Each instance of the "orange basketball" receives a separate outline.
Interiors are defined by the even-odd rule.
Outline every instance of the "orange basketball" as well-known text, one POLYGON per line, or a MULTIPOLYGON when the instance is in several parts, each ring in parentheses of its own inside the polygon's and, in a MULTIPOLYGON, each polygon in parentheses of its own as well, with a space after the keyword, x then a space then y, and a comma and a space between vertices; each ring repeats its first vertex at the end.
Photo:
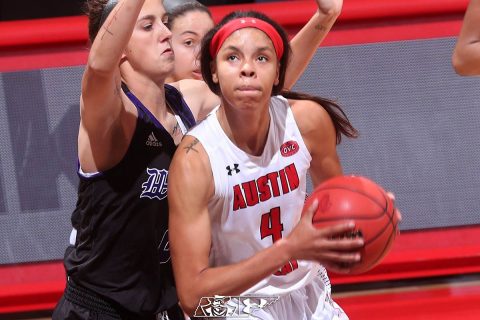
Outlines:
POLYGON ((398 218, 396 214, 394 204, 383 188, 368 178, 357 176, 338 176, 324 182, 315 189, 306 201, 305 209, 309 207, 315 198, 319 200, 319 206, 313 217, 313 224, 318 227, 322 227, 350 220, 355 221, 355 230, 353 234, 345 235, 350 237, 359 235, 363 236, 364 246, 361 252, 362 260, 353 266, 350 273, 362 273, 371 269, 381 261, 390 250, 396 236, 398 228, 398 218))

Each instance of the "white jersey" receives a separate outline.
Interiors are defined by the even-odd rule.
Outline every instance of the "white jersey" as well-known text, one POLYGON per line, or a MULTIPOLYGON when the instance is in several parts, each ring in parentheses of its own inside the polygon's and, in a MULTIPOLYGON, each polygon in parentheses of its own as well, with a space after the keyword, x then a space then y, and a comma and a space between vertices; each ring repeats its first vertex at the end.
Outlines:
MULTIPOLYGON (((266 144, 261 156, 252 156, 238 148, 227 136, 220 125, 217 116, 217 107, 207 118, 188 133, 200 141, 208 154, 213 175, 215 192, 209 203, 209 210, 212 234, 212 247, 210 253, 210 262, 212 267, 232 264, 248 258, 260 251, 271 246, 273 242, 288 235, 299 221, 305 200, 306 190, 306 174, 312 159, 300 133, 287 100, 280 96, 272 97, 269 109, 270 123, 266 144)), ((307 261, 291 261, 276 272, 245 291, 242 295, 267 296, 277 296, 280 300, 262 309, 258 309, 246 319, 277 320, 308 320, 313 319, 344 320, 348 318, 343 311, 331 298, 331 286, 325 268, 316 263, 307 261)))
MULTIPOLYGON (((300 133, 287 100, 282 97, 272 97, 269 110, 271 119, 266 144, 262 155, 256 156, 248 154, 237 147, 225 134, 217 119, 217 108, 202 122, 188 133, 200 141, 208 154, 214 178, 215 194, 209 204, 212 232, 212 247, 210 255, 212 266, 220 266, 235 263, 248 258, 260 251, 271 246, 273 242, 287 236, 299 221, 306 196, 306 174, 310 164, 311 158, 300 133)), ((302 287, 318 274, 319 264, 305 261, 292 261, 285 266, 244 293, 255 294, 280 295, 302 287)))

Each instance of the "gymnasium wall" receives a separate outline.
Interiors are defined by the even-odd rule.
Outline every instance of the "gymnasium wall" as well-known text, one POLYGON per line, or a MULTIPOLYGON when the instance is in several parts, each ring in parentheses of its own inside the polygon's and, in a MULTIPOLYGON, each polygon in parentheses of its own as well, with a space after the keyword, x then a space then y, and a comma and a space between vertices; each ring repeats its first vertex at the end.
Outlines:
MULTIPOLYGON (((342 105, 361 135, 357 140, 345 140, 338 149, 346 172, 368 176, 396 194, 397 204, 405 216, 400 229, 409 230, 480 224, 480 190, 480 141, 480 107, 479 78, 462 78, 453 73, 450 59, 455 37, 434 38, 335 45, 320 48, 295 89, 335 99, 342 105)), ((0 152, 0 242, 0 264, 61 259, 70 231, 70 215, 76 200, 76 138, 79 122, 78 101, 83 65, 66 67, 59 66, 29 70, 2 72, 0 76, 0 138, 2 142, 0 152)))
MULTIPOLYGON (((368 176, 396 194, 397 204, 403 213, 402 231, 408 236, 399 238, 387 263, 397 263, 415 259, 412 249, 419 245, 409 241, 409 234, 421 241, 423 233, 439 250, 451 244, 432 240, 445 235, 442 230, 471 227, 475 230, 467 234, 473 238, 480 233, 475 227, 480 224, 480 121, 480 78, 459 77, 452 70, 450 58, 467 1, 426 0, 419 4, 415 1, 347 0, 339 21, 313 59, 308 69, 294 89, 335 99, 340 103, 360 133, 360 139, 344 140, 338 148, 345 172, 368 176)), ((15 288, 21 298, 24 292, 38 288, 35 275, 40 270, 50 270, 43 283, 47 289, 31 295, 36 298, 48 291, 50 295, 43 306, 52 307, 52 298, 61 294, 63 275, 60 262, 71 230, 70 215, 76 202, 76 138, 79 120, 78 105, 81 76, 87 53, 86 22, 83 17, 0 23, 0 266, 0 300, 15 288)), ((248 6, 265 12, 283 24, 293 35, 315 10, 314 1, 297 1, 293 4, 284 3, 280 10, 275 2, 248 6)), ((243 6, 211 8, 216 20, 231 10, 243 6)), ((10 310, 23 310, 20 303, 8 309, 0 309, 0 313, 10 310)), ((478 249, 473 248, 475 259, 479 258, 478 249)))
MULTIPOLYGON (((480 175, 474 174, 480 171, 480 81, 476 78, 461 78, 454 74, 449 61, 454 43, 454 38, 428 39, 327 47, 319 49, 310 66, 294 89, 335 99, 344 107, 352 122, 360 130, 360 138, 355 140, 345 139, 338 149, 346 172, 368 176, 396 194, 397 204, 403 213, 402 230, 421 229, 476 224, 480 223, 480 175)), ((70 215, 76 200, 76 142, 79 119, 79 87, 83 66, 77 66, 2 73, 0 79, 1 162, 0 181, 0 243, 0 263, 9 263, 48 260, 61 258, 70 232, 70 215)))

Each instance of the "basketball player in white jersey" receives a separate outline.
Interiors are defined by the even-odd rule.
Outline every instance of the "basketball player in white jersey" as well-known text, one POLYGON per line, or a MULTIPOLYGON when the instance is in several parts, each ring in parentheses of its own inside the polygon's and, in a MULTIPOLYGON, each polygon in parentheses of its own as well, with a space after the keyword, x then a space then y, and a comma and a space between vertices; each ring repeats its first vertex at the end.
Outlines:
MULTIPOLYGON (((328 100, 290 92, 276 97, 283 85, 290 50, 285 32, 275 23, 257 12, 238 12, 228 16, 205 37, 201 54, 202 74, 210 89, 221 97, 221 103, 208 117, 189 132, 180 144, 172 162, 168 184, 170 248, 178 294, 183 309, 190 315, 199 315, 195 312, 202 297, 251 295, 256 296, 278 296, 279 300, 272 304, 247 310, 242 315, 250 314, 252 319, 348 319, 344 312, 331 298, 329 281, 324 267, 341 272, 347 272, 350 266, 361 259, 359 252, 363 244, 363 239, 343 239, 338 236, 355 229, 351 222, 317 230, 312 224, 312 216, 318 205, 316 201, 301 218, 305 195, 307 169, 310 173, 314 185, 343 172, 335 149, 342 135, 355 138, 356 132, 341 109, 334 103, 328 100)), ((208 315, 234 316, 234 310, 221 309, 218 304, 208 309, 219 311, 208 315)))

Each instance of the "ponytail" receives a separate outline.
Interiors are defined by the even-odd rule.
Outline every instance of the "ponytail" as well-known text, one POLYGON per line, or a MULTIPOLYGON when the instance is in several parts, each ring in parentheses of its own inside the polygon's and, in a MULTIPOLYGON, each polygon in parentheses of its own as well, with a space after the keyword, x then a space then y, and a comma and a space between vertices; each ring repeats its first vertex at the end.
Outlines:
POLYGON ((331 100, 317 96, 310 95, 305 93, 301 93, 292 91, 283 91, 279 94, 287 99, 302 100, 310 100, 315 102, 321 105, 327 112, 332 120, 335 128, 336 134, 336 143, 340 145, 342 134, 349 138, 358 138, 358 132, 353 126, 350 122, 347 116, 340 106, 335 102, 331 100))

